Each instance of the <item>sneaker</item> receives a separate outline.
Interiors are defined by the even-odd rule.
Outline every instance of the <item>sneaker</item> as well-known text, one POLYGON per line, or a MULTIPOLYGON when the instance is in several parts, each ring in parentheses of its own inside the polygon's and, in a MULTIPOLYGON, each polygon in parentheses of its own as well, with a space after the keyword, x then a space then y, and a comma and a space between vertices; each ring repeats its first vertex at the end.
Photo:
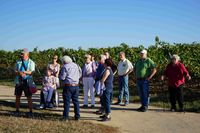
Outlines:
POLYGON ((48 108, 53 108, 54 107, 52 103, 49 103, 48 106, 48 108))
POLYGON ((113 104, 115 105, 122 105, 122 102, 117 102, 115 103, 113 104))
POLYGON ((95 105, 91 105, 91 108, 95 108, 95 105))
POLYGON ((108 116, 104 115, 106 114, 99 116, 99 118, 103 118, 108 116))
POLYGON ((185 109, 181 108, 180 107, 179 112, 184 112, 184 110, 185 109))
POLYGON ((110 115, 109 117, 107 116, 106 116, 101 120, 105 122, 106 121, 110 121, 111 119, 110 115))
POLYGON ((141 109, 141 112, 145 112, 148 111, 148 107, 144 106, 145 107, 141 109))
POLYGON ((128 106, 129 104, 130 103, 125 103, 124 106, 128 106))
POLYGON ((21 116, 20 115, 20 114, 19 110, 16 110, 13 115, 17 117, 21 116))
POLYGON ((84 105, 81 107, 85 108, 88 108, 88 105, 84 105))
POLYGON ((28 118, 32 118, 33 117, 33 113, 30 111, 31 112, 27 112, 26 115, 28 118))
POLYGON ((148 109, 149 108, 145 106, 141 106, 141 107, 137 109, 137 111, 142 112, 146 112, 148 109))
POLYGON ((140 110, 144 107, 142 106, 138 108, 137 111, 142 111, 140 110))
POLYGON ((42 109, 45 109, 46 106, 43 104, 40 104, 42 105, 38 108, 42 109))
POLYGON ((76 118, 75 116, 75 121, 79 121, 80 119, 81 118, 76 118))
POLYGON ((67 122, 70 120, 66 117, 62 117, 60 120, 60 121, 67 122))
POLYGON ((95 112, 95 114, 100 115, 104 114, 103 113, 103 111, 99 110, 95 112))

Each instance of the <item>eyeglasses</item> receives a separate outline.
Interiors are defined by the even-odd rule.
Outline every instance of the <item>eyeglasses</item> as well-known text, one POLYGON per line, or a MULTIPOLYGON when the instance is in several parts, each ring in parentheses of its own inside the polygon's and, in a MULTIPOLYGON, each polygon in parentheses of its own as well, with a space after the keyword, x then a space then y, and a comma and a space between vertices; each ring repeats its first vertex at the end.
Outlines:
POLYGON ((57 58, 51 58, 54 59, 59 59, 57 58))

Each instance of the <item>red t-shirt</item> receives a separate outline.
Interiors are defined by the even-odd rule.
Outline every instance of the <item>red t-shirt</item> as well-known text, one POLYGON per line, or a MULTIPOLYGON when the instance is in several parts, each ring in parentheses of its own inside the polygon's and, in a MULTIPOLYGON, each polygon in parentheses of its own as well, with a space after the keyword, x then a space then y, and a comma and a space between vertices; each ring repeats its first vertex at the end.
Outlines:
POLYGON ((175 87, 179 87, 181 85, 185 82, 185 76, 189 75, 188 72, 185 67, 182 63, 179 62, 175 65, 174 65, 171 63, 167 65, 164 75, 165 74, 167 78, 168 76, 168 82, 169 86, 175 87))

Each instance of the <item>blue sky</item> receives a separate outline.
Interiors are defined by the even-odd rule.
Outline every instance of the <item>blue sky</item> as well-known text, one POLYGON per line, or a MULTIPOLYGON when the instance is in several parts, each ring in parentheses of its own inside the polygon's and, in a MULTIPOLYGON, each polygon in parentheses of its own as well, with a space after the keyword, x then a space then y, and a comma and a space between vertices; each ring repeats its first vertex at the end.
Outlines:
POLYGON ((80 46, 85 49, 92 47, 97 48, 101 47, 116 46, 123 42, 133 46, 143 45, 147 47, 154 44, 154 39, 157 34, 160 38, 160 40, 166 41, 171 43, 178 42, 176 43, 183 42, 189 43, 195 41, 200 42, 200 1, 196 0, 150 0, 78 0, 23 0, 0 0, 0 49, 9 50, 20 49, 26 47, 32 50, 36 46, 41 50, 51 48, 63 47, 76 49, 80 46))

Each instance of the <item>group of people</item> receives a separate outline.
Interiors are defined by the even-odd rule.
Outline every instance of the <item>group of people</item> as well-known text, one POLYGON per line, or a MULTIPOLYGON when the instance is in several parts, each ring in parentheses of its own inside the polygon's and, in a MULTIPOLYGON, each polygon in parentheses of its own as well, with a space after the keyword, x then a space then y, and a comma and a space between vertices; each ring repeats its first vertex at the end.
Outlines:
MULTIPOLYGON (((108 52, 105 53, 99 56, 99 60, 97 63, 94 59, 94 55, 90 54, 85 55, 85 62, 82 68, 79 65, 72 61, 70 57, 66 55, 61 58, 62 63, 62 67, 57 63, 58 57, 57 55, 53 56, 53 62, 47 65, 46 75, 43 81, 43 87, 41 91, 42 95, 41 98, 42 100, 40 108, 42 109, 47 107, 52 108, 52 96, 56 88, 60 86, 60 80, 62 83, 63 93, 62 91, 64 106, 63 116, 62 120, 68 120, 69 116, 70 100, 72 99, 74 106, 75 120, 80 120, 79 92, 80 80, 83 84, 84 100, 83 104, 83 108, 88 108, 88 97, 92 98, 91 99, 91 108, 95 108, 95 90, 100 99, 101 108, 95 113, 101 114, 102 121, 107 121, 111 120, 111 104, 113 92, 113 84, 114 76, 117 72, 118 78, 118 91, 119 89, 118 101, 114 104, 127 106, 129 103, 129 87, 128 83, 129 79, 129 74, 133 72, 136 78, 136 83, 140 98, 141 106, 137 110, 141 112, 145 112, 148 110, 149 100, 149 85, 150 81, 156 73, 156 65, 151 59, 147 57, 147 50, 143 49, 140 53, 140 58, 134 63, 134 67, 132 64, 126 57, 125 52, 119 52, 119 58, 120 60, 117 66, 110 57, 108 52), (126 98, 123 101, 123 96, 126 98)), ((166 76, 168 79, 168 84, 171 107, 171 111, 176 111, 176 100, 178 101, 179 107, 179 111, 183 111, 183 85, 185 81, 185 77, 190 80, 191 78, 188 72, 184 66, 180 61, 180 57, 177 55, 173 55, 170 62, 167 66, 161 78, 162 81, 166 76)), ((29 110, 30 110, 27 115, 32 117, 32 94, 29 89, 29 84, 34 81, 32 75, 35 70, 35 64, 29 57, 29 51, 25 48, 21 53, 21 59, 17 61, 15 69, 16 77, 15 81, 16 85, 15 89, 16 101, 16 114, 19 114, 20 100, 23 90, 26 97, 27 97, 29 110)))

